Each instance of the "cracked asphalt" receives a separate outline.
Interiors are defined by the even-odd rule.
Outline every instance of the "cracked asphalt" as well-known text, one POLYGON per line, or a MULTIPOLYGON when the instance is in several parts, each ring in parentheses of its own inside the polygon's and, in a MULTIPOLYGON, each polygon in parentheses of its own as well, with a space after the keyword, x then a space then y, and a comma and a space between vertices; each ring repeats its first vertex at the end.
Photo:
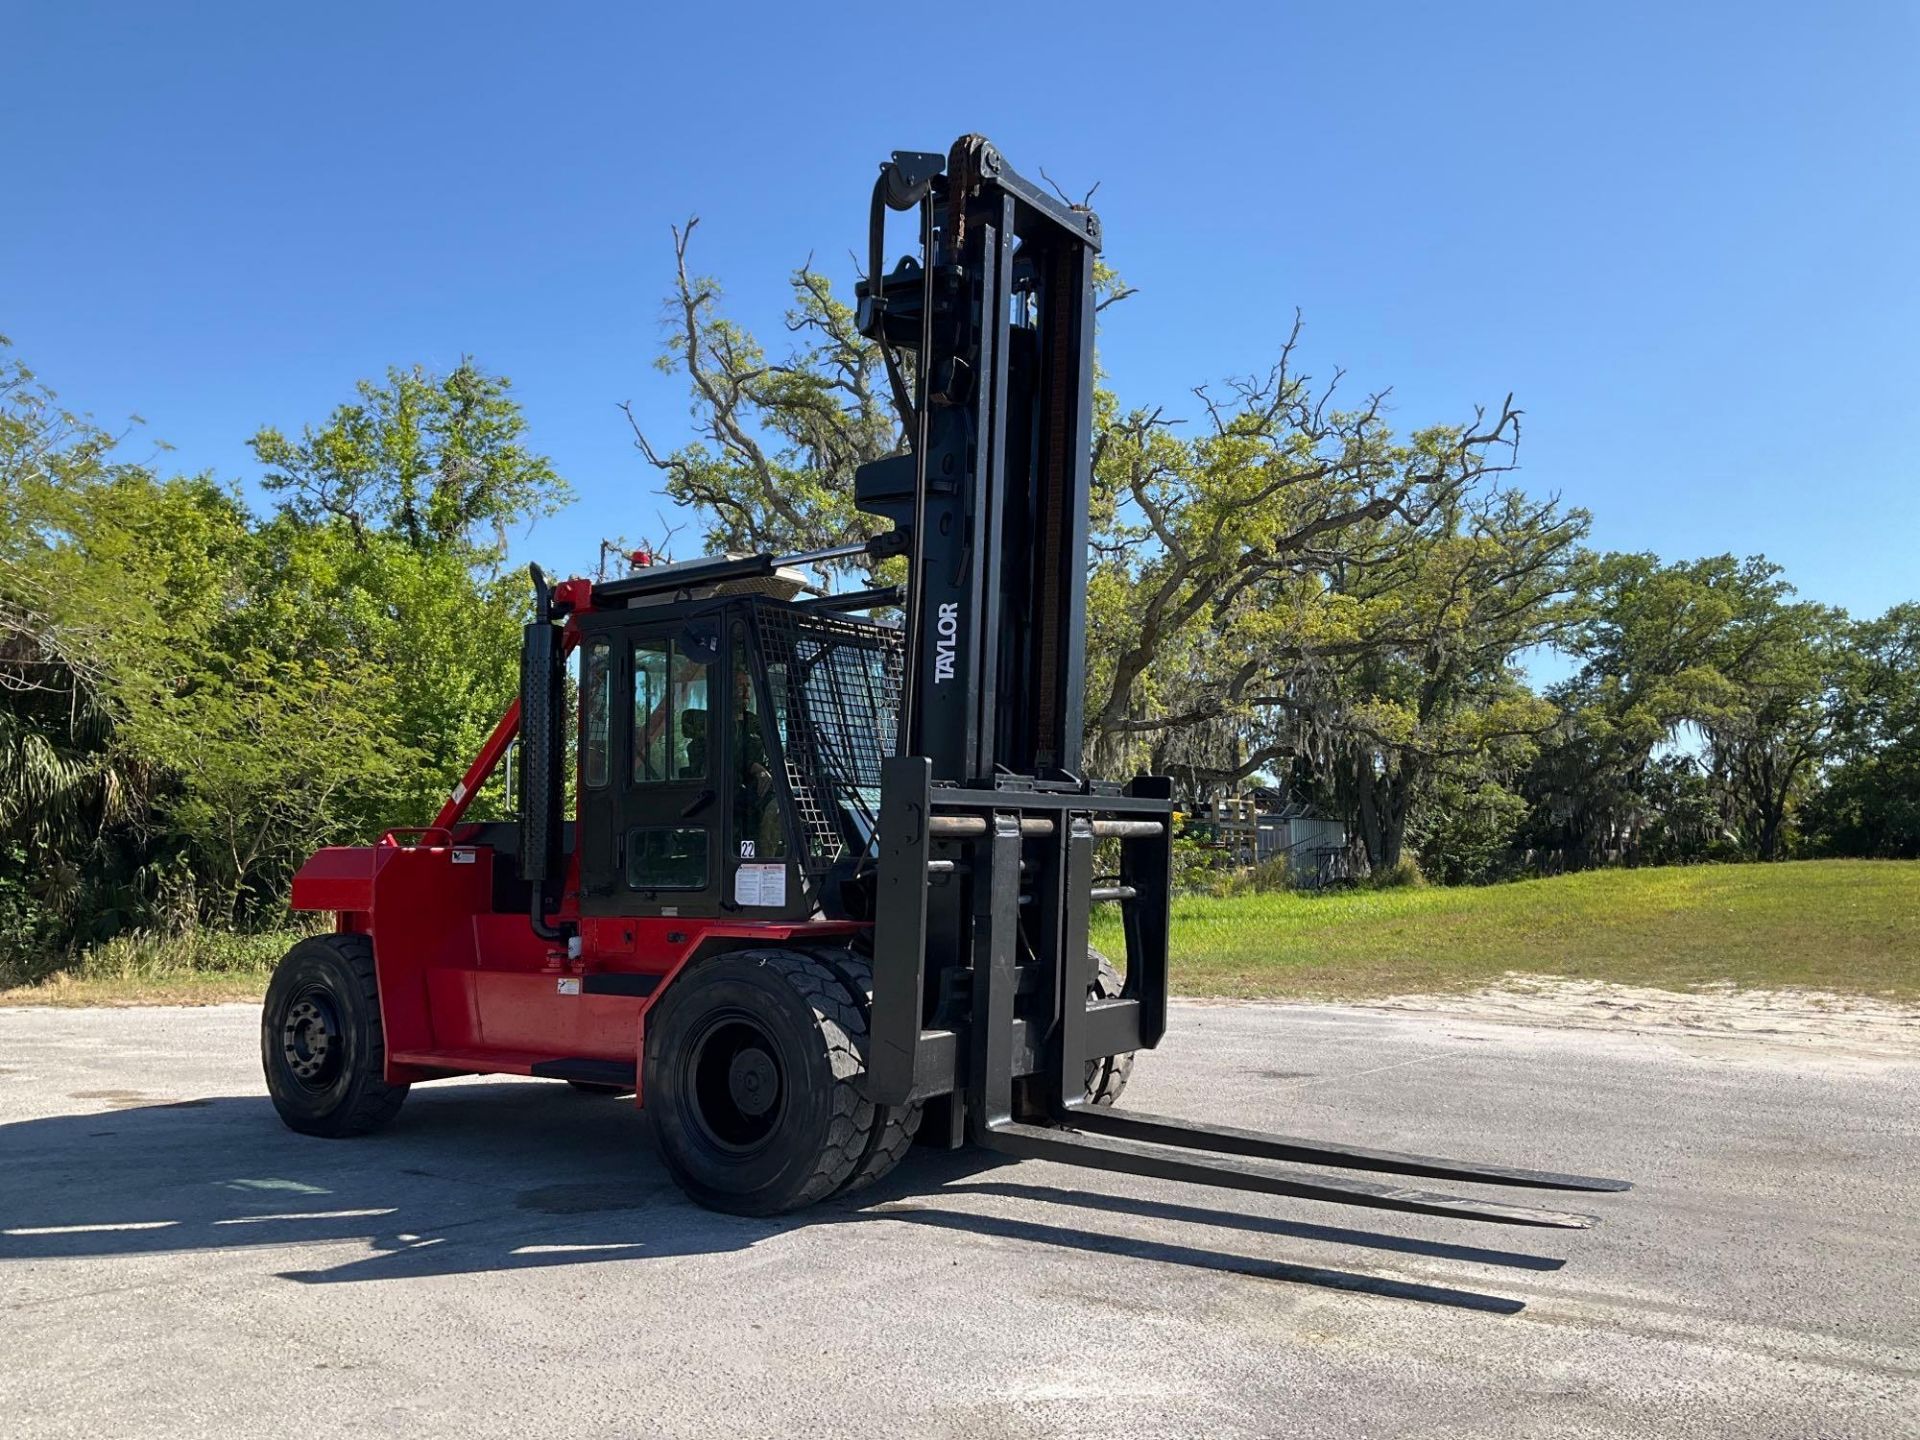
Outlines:
POLYGON ((1178 1005, 1167 1043, 1139 1063, 1127 1100, 1145 1110, 1360 1143, 1632 1178, 1631 1195, 1567 1197, 1604 1223, 1581 1233, 1469 1225, 921 1150, 878 1190, 777 1222, 709 1215, 683 1200, 657 1165, 630 1104, 531 1080, 452 1081, 417 1087, 391 1130, 357 1141, 308 1140, 282 1129, 263 1094, 252 1008, 0 1011, 0 1437, 465 1436, 1877 1436, 1920 1435, 1920 1057, 1692 1034, 1550 1028, 1460 1015, 1328 1006, 1178 1005))

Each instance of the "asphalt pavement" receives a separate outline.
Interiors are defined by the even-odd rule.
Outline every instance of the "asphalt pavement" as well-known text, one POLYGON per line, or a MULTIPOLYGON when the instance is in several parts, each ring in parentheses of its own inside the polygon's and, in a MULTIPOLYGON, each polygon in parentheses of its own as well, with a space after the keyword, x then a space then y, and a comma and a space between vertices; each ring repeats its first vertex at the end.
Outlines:
POLYGON ((1541 1231, 1409 1217, 921 1150, 878 1190, 776 1222, 711 1215, 684 1201, 657 1164, 630 1103, 521 1079, 419 1085, 388 1132, 352 1142, 306 1139, 284 1130, 264 1098, 253 1009, 0 1010, 0 1437, 855 1436, 1916 1436, 1920 1425, 1920 1056, 1497 1023, 1468 1016, 1321 1006, 1180 1005, 1163 1048, 1139 1061, 1128 1102, 1163 1113, 1373 1145, 1632 1178, 1632 1194, 1554 1198, 1603 1217, 1593 1231, 1541 1231))

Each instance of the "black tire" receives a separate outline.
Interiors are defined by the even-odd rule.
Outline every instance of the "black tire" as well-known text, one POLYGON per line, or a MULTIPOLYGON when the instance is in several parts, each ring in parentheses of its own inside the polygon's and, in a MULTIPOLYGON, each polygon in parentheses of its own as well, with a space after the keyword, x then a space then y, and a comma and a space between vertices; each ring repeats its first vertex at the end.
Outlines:
POLYGON ((875 1109, 859 1091, 865 1064, 866 1028, 863 1015, 834 971, 816 957, 794 950, 754 950, 724 954, 698 962, 677 978, 646 1023, 644 1113, 663 1161, 681 1188, 702 1206, 735 1214, 772 1215, 804 1207, 834 1193, 868 1154, 875 1109))
MULTIPOLYGON (((867 1152, 835 1193, 849 1194, 869 1186, 889 1174, 910 1151, 921 1124, 924 1106, 920 1101, 901 1106, 877 1106, 867 1152)), ((835 971, 860 1010, 864 1022, 870 1022, 873 981, 871 960, 851 950, 816 952, 819 958, 835 971)))
POLYGON ((263 1067, 271 1100, 286 1125, 300 1133, 332 1138, 366 1134, 388 1123, 400 1109, 409 1087, 385 1081, 385 1051, 372 944, 365 934, 335 934, 310 937, 297 943, 277 965, 263 1006, 261 1040, 263 1067))
MULTIPOLYGON (((1086 1096, 1089 1104, 1112 1106, 1123 1091, 1130 1077, 1135 1057, 1134 1051, 1087 1061, 1086 1096)), ((1115 998, 1122 994, 1123 980, 1119 972, 1105 956, 1090 948, 1089 957, 1093 970, 1093 978, 1089 986, 1089 994, 1095 998, 1115 998)))

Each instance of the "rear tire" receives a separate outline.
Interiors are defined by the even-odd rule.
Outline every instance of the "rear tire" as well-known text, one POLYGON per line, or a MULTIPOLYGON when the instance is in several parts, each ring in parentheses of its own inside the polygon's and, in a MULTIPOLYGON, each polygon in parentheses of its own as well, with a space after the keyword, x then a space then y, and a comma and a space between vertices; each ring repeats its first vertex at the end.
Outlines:
POLYGON ((388 1084, 385 1078, 385 1051, 372 942, 362 933, 313 936, 296 944, 278 965, 269 986, 262 1014, 262 1061, 269 1094, 283 1122, 299 1133, 333 1138, 366 1134, 388 1123, 400 1109, 409 1086, 388 1084))
MULTIPOLYGON (((1127 1086, 1136 1052, 1124 1052, 1087 1062, 1086 1098, 1088 1103, 1103 1106, 1112 1106, 1127 1086)), ((1117 998, 1122 994, 1123 979, 1119 971, 1105 956, 1090 948, 1088 952, 1094 974, 1088 990, 1091 998, 1117 998)))
POLYGON ((876 1114, 861 1092, 867 1036, 865 1018, 834 971, 815 956, 786 949, 727 953, 697 963, 676 979, 646 1023, 643 1112, 663 1161, 681 1188, 702 1206, 735 1214, 768 1215, 794 1210, 824 1198, 844 1183, 867 1156, 876 1114))

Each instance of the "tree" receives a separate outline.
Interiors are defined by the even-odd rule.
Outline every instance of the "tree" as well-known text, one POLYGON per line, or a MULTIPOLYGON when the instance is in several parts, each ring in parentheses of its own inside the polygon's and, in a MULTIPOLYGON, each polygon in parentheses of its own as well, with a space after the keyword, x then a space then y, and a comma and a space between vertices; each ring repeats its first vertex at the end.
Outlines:
POLYGON ((167 778, 124 742, 116 683, 131 662, 165 663, 170 625, 195 609, 190 584, 202 573, 191 553, 197 541, 217 546, 225 539, 221 496, 200 481, 164 486, 118 454, 123 438, 66 409, 23 363, 6 356, 0 337, 0 661, 0 961, 16 962, 79 936, 103 936, 171 904, 169 856, 149 813, 167 778))
POLYGON ((363 674, 378 677, 379 712, 372 722, 393 762, 385 788, 355 787, 354 823, 362 829, 428 820, 516 690, 519 630, 527 616, 529 591, 522 580, 503 573, 506 534, 563 508, 572 493, 548 460, 525 445, 526 423, 507 381, 465 360, 444 378, 418 368, 390 370, 385 386, 361 381, 355 401, 337 407, 325 423, 291 442, 277 429, 263 428, 250 443, 266 469, 265 488, 285 497, 280 512, 263 530, 259 583, 246 606, 247 634, 235 643, 297 665, 305 656, 356 656, 363 674))
MULTIPOLYGON (((1353 628, 1353 608, 1324 604, 1328 576, 1365 562, 1395 525, 1415 527, 1459 504, 1507 467, 1520 420, 1510 401, 1496 414, 1397 438, 1384 420, 1384 394, 1365 397, 1349 410, 1335 404, 1338 381, 1318 387, 1295 367, 1298 323, 1266 376, 1194 393, 1205 419, 1191 432, 1160 409, 1124 411, 1108 390, 1097 390, 1089 591, 1088 742, 1093 767, 1115 773, 1134 765, 1176 762, 1194 788, 1245 780, 1293 749, 1293 738, 1255 734, 1306 654, 1320 654, 1325 629, 1353 628)), ((668 451, 635 427, 636 446, 666 477, 668 493, 706 518, 708 543, 722 549, 817 550, 875 533, 882 523, 852 508, 853 475, 858 465, 899 452, 903 443, 883 353, 855 329, 853 314, 809 262, 792 274, 791 351, 776 361, 750 331, 720 312, 721 286, 689 268, 693 222, 674 230, 675 280, 667 302, 668 336, 660 367, 688 378, 696 440, 668 451)), ((1105 268, 1095 276, 1101 311, 1132 292, 1105 268)))
POLYGON ((1358 626, 1287 696, 1303 749, 1374 870, 1398 866, 1410 830, 1417 828, 1429 844, 1422 861, 1455 879, 1485 871, 1510 834, 1493 836, 1494 817, 1518 818, 1525 806, 1509 788, 1556 717, 1554 709, 1526 686, 1516 664, 1525 651, 1557 641, 1573 621, 1588 517, 1502 487, 1480 493, 1452 491, 1419 521, 1382 534, 1377 553, 1339 578, 1332 595, 1351 604, 1358 626), (1475 856, 1450 862, 1441 852, 1441 837, 1452 835, 1475 856))
POLYGON ((1731 702, 1713 706, 1698 720, 1707 744, 1710 778, 1723 796, 1729 826, 1740 838, 1745 852, 1762 861, 1780 859, 1785 852, 1794 811, 1810 791, 1831 747, 1836 688, 1841 657, 1834 633, 1845 617, 1825 606, 1785 601, 1792 589, 1782 582, 1749 621, 1750 630, 1739 663, 1728 676, 1732 689, 1731 702))
POLYGON ((1644 858, 1641 844, 1658 817, 1656 761, 1678 749, 1700 748, 1728 838, 1751 854, 1772 857, 1781 852, 1789 810, 1820 760, 1824 731, 1825 635, 1834 613, 1796 600, 1777 567, 1761 557, 1720 556, 1668 565, 1651 554, 1614 554, 1597 561, 1584 617, 1566 643, 1581 669, 1551 693, 1564 714, 1526 782, 1535 810, 1528 837, 1537 848, 1571 867, 1644 858))
POLYGON ((828 548, 876 534, 885 523, 853 506, 853 474, 859 465, 902 452, 904 441, 880 347, 858 331, 853 313, 809 260, 789 277, 794 299, 785 322, 796 344, 785 361, 771 361, 755 336, 719 311, 723 292, 717 280, 690 273, 687 255, 698 217, 673 230, 677 275, 666 306, 667 340, 658 368, 687 376, 696 440, 663 452, 633 423, 634 442, 649 464, 664 474, 668 496, 705 517, 707 545, 717 551, 797 553, 828 548))
POLYGON ((1920 858, 1920 602, 1897 605, 1875 620, 1853 623, 1845 632, 1833 709, 1833 766, 1811 807, 1810 826, 1820 847, 1833 853, 1896 858, 1920 858))
POLYGON ((259 430, 248 443, 266 471, 261 482, 269 492, 285 495, 287 512, 307 524, 340 522, 358 543, 366 543, 371 532, 392 532, 414 552, 457 551, 483 564, 503 557, 507 532, 517 524, 559 511, 571 493, 546 459, 522 445, 526 424, 505 377, 489 375, 465 358, 444 377, 420 368, 389 370, 385 386, 362 380, 357 386, 358 400, 340 405, 318 430, 308 427, 295 442, 270 425, 259 430))
POLYGON ((207 655, 204 669, 135 710, 127 723, 132 742, 178 776, 179 784, 160 797, 157 809, 177 834, 193 847, 206 894, 204 918, 230 926, 252 911, 271 911, 284 901, 293 873, 317 845, 337 836, 352 811, 348 796, 382 793, 397 764, 380 726, 380 677, 349 657, 343 672, 317 656, 289 662, 261 652, 207 655))
MULTIPOLYGON (((887 528, 886 522, 855 508, 854 473, 862 464, 900 454, 907 448, 900 408, 913 383, 911 354, 899 374, 890 372, 883 349, 858 331, 855 312, 835 294, 831 281, 808 261, 790 274, 792 300, 784 319, 792 343, 784 358, 775 361, 751 331, 722 312, 722 284, 690 270, 688 257, 697 217, 674 229, 675 277, 664 307, 665 343, 656 367, 687 378, 695 440, 673 449, 657 446, 625 408, 641 456, 664 476, 668 495, 703 518, 705 544, 713 551, 801 553, 864 540, 887 528)), ((1110 268, 1096 262, 1094 281, 1099 312, 1133 293, 1110 268)), ((865 569, 869 583, 897 573, 901 564, 841 561, 819 567, 828 581, 851 566, 865 569)))
MULTIPOLYGON (((126 816, 145 843, 142 870, 164 872, 198 918, 225 924, 273 911, 296 859, 337 832, 332 796, 378 786, 389 759, 376 747, 382 724, 371 703, 379 682, 352 650, 282 659, 271 646, 255 646, 264 549, 251 517, 234 497, 201 477, 158 480, 138 468, 119 468, 101 477, 65 477, 44 494, 36 526, 46 542, 30 570, 46 630, 81 658, 65 667, 69 688, 86 695, 105 756, 118 772, 141 776, 137 813, 126 816)), ((120 918, 138 923, 160 917, 154 908, 131 905, 120 918)))
POLYGON ((561 504, 566 491, 545 459, 529 451, 506 383, 468 364, 446 379, 398 370, 295 443, 269 429, 255 438, 283 504, 263 520, 208 476, 167 477, 121 458, 120 438, 63 409, 22 365, 0 370, 0 777, 0 947, 12 960, 142 925, 268 921, 280 911, 291 870, 315 846, 428 816, 512 694, 526 590, 501 573, 507 529, 561 504))
MULTIPOLYGON (((1294 366, 1299 320, 1264 377, 1231 382, 1219 398, 1203 387, 1195 392, 1206 419, 1190 438, 1159 409, 1118 413, 1110 402, 1099 407, 1094 473, 1102 496, 1090 593, 1089 741, 1098 767, 1123 769, 1144 737, 1287 704, 1302 663, 1365 647, 1366 607, 1339 599, 1345 578, 1381 562, 1399 534, 1419 531, 1508 467, 1520 420, 1509 399, 1493 419, 1479 411, 1468 424, 1427 428, 1402 441, 1384 423, 1384 393, 1367 396, 1351 410, 1335 407, 1340 378, 1318 388, 1294 366)), ((1280 735, 1245 749, 1207 779, 1234 784, 1290 753, 1292 742, 1280 735)))

